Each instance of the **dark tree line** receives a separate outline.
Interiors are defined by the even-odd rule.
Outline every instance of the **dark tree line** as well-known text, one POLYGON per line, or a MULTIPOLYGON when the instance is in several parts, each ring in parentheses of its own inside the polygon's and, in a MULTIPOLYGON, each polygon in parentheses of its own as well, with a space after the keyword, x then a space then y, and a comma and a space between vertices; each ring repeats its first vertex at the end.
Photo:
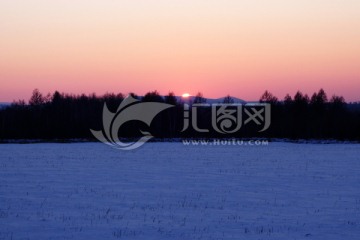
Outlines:
POLYGON ((311 97, 298 91, 293 98, 288 94, 285 96, 284 100, 280 102, 277 98, 270 93, 266 91, 260 99, 261 102, 267 102, 272 104, 272 122, 271 129, 264 134, 269 137, 300 139, 339 139, 343 140, 347 139, 356 140, 360 139, 360 103, 346 103, 343 97, 334 95, 329 100, 323 88, 316 92, 311 97))
MULTIPOLYGON (((132 97, 144 102, 160 102, 175 105, 155 117, 150 129, 145 124, 134 121, 130 121, 122 126, 119 133, 121 137, 137 137, 141 134, 139 129, 150 132, 155 136, 160 138, 177 137, 257 137, 303 139, 323 139, 360 140, 360 103, 346 103, 342 96, 333 96, 329 99, 324 90, 321 89, 310 97, 299 92, 292 97, 288 94, 282 101, 267 91, 261 96, 260 102, 271 103, 271 127, 266 131, 259 133, 255 125, 250 125, 233 134, 223 135, 212 130, 207 133, 198 132, 191 128, 181 133, 184 121, 184 109, 181 100, 171 93, 164 97, 156 91, 152 91, 141 97, 131 92, 132 97)), ((72 95, 57 92, 45 95, 35 89, 28 103, 24 101, 18 101, 5 108, 0 109, 0 139, 4 140, 9 139, 94 139, 89 129, 102 130, 102 114, 104 103, 106 103, 110 111, 115 112, 124 99, 124 95, 110 93, 102 96, 90 95, 72 95)), ((211 129, 211 107, 200 107, 198 111, 198 117, 199 127, 211 129)), ((191 103, 206 103, 206 98, 199 92, 193 99, 191 103)), ((223 103, 232 104, 235 100, 229 95, 223 99, 223 103)))

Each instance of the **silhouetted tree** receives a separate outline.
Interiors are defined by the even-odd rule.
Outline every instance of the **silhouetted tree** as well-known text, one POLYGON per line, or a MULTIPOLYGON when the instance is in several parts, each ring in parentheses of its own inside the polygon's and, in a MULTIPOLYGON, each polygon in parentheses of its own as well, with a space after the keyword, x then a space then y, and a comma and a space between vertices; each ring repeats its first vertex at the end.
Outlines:
POLYGON ((290 105, 293 101, 291 96, 289 94, 286 94, 285 98, 284 96, 284 102, 286 105, 290 105))
POLYGON ((206 103, 206 99, 204 98, 202 93, 200 92, 198 92, 195 97, 193 103, 197 104, 206 103))
POLYGON ((32 106, 37 106, 42 104, 46 101, 45 100, 43 96, 38 89, 34 89, 31 97, 29 101, 29 104, 32 106))
POLYGON ((176 106, 167 110, 163 120, 163 121, 168 123, 168 128, 163 127, 163 131, 166 136, 171 137, 175 137, 177 136, 176 132, 177 126, 180 122, 178 118, 179 118, 180 115, 181 117, 182 109, 178 103, 178 100, 173 92, 169 92, 167 96, 165 96, 165 103, 170 104, 176 106))
POLYGON ((177 99, 174 93, 173 92, 169 92, 167 96, 165 96, 165 103, 171 104, 173 105, 177 105, 177 99))
POLYGON ((135 99, 140 99, 138 95, 132 92, 128 94, 130 95, 130 96, 135 99))
POLYGON ((342 108, 345 104, 346 105, 344 97, 340 96, 333 95, 331 99, 330 98, 330 103, 336 106, 341 106, 342 108))
POLYGON ((26 104, 25 100, 16 100, 18 101, 13 101, 11 105, 13 107, 25 107, 26 105, 26 104))
POLYGON ((145 95, 142 99, 143 102, 164 102, 164 100, 156 90, 155 91, 149 92, 145 94, 145 95))
POLYGON ((303 95, 300 91, 296 91, 298 92, 294 95, 294 103, 299 106, 304 106, 308 105, 310 100, 309 99, 308 95, 307 94, 303 95))
POLYGON ((327 96, 324 90, 322 89, 321 89, 317 92, 319 93, 315 93, 312 95, 310 103, 314 105, 322 105, 326 103, 327 103, 328 99, 327 100, 327 96))
POLYGON ((294 96, 291 110, 292 118, 291 126, 289 130, 291 133, 292 138, 308 138, 309 136, 308 126, 309 122, 309 112, 308 106, 309 102, 309 98, 307 94, 304 95, 299 91, 298 90, 294 96))
POLYGON ((228 95, 223 99, 223 103, 226 104, 233 104, 234 103, 234 99, 229 95, 228 95))
POLYGON ((261 103, 265 103, 276 104, 278 102, 278 98, 266 90, 262 96, 260 97, 260 101, 261 103))
POLYGON ((310 120, 309 129, 308 131, 313 135, 317 137, 317 138, 321 138, 325 137, 330 133, 326 130, 328 129, 327 113, 326 104, 328 100, 327 101, 327 96, 324 90, 320 89, 318 92, 313 94, 310 101, 309 120, 310 120))
POLYGON ((52 97, 52 103, 55 104, 59 104, 63 99, 63 95, 62 95, 57 91, 55 91, 52 97))

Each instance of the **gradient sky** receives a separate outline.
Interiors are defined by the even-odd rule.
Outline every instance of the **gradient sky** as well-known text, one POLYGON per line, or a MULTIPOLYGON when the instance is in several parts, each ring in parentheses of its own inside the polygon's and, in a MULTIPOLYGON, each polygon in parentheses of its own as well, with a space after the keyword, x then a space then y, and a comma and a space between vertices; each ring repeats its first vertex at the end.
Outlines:
POLYGON ((294 94, 297 89, 310 94, 322 87, 330 95, 335 93, 344 96, 347 101, 360 101, 360 0, 190 0, 54 0, 0 0, 0 102, 29 98, 33 89, 37 88, 44 93, 56 91, 76 93, 134 92, 141 95, 148 91, 157 89, 162 95, 173 90, 178 96, 185 92, 195 94, 200 90, 206 97, 217 98, 228 94, 248 100, 256 100, 267 89, 282 99, 286 93, 294 94))

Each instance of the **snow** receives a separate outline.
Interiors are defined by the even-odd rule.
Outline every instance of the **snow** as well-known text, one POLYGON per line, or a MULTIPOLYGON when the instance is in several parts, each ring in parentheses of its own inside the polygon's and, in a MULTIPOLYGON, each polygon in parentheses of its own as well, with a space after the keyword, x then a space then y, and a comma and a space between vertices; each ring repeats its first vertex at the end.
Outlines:
POLYGON ((179 142, 165 143, 148 143, 142 148, 128 152, 113 149, 101 143, 45 144, 0 144, 0 239, 275 239, 360 239, 360 148, 358 144, 314 144, 270 143, 266 146, 186 146, 179 142))

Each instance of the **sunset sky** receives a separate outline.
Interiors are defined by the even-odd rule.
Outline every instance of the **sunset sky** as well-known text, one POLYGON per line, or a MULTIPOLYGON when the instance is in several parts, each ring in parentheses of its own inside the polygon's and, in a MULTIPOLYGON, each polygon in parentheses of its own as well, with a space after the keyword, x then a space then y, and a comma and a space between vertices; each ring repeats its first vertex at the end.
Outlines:
POLYGON ((0 102, 10 102, 15 99, 28 99, 33 89, 37 88, 44 93, 58 91, 77 94, 94 92, 100 95, 108 92, 123 93, 134 92, 141 95, 148 91, 157 90, 163 95, 173 90, 178 96, 186 92, 194 94, 201 90, 205 97, 217 98, 228 94, 247 100, 257 100, 264 91, 268 90, 280 98, 284 97, 286 93, 294 94, 298 90, 310 94, 322 87, 330 95, 334 94, 343 95, 347 101, 360 101, 360 0, 167 0, 22 0, 0 0, 0 102))

